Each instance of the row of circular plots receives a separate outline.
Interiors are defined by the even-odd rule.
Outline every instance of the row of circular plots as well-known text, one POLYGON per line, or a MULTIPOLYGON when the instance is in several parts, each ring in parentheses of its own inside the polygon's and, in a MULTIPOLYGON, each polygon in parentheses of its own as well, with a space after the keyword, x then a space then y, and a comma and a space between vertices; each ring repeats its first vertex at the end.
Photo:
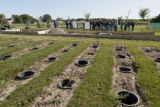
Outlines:
POLYGON ((125 46, 121 46, 117 45, 115 47, 115 56, 114 60, 115 64, 113 69, 114 73, 113 80, 113 91, 117 92, 118 97, 119 95, 119 101, 122 103, 117 107, 136 107, 134 106, 143 107, 148 107, 148 105, 146 101, 144 99, 142 94, 143 93, 141 89, 136 81, 136 75, 138 71, 136 65, 135 65, 133 56, 128 52, 126 47, 125 46), (142 92, 142 93, 138 93, 141 92, 142 92))
MULTIPOLYGON (((136 77, 137 69, 135 65, 133 56, 128 52, 126 47, 124 46, 117 46, 116 44, 115 49, 115 59, 114 57, 115 62, 114 69, 113 68, 114 73, 113 82, 113 90, 117 92, 117 95, 121 96, 119 98, 119 99, 121 103, 121 106, 125 106, 129 107, 132 106, 136 106, 147 107, 148 105, 146 101, 144 99, 139 92, 141 90, 138 90, 137 86, 136 77)), ((82 82, 84 75, 87 70, 88 66, 92 64, 94 58, 97 51, 99 50, 100 46, 98 48, 98 45, 93 45, 80 54, 76 59, 71 66, 69 66, 70 71, 68 73, 67 69, 64 74, 60 75, 63 77, 57 77, 59 81, 56 84, 56 89, 70 90, 74 89, 73 90, 72 93, 74 93, 74 91, 77 87, 79 85, 75 85, 75 86, 73 89, 74 84, 82 82), (79 71, 82 73, 78 73, 74 71, 79 71), (76 80, 77 76, 79 78, 76 80), (70 79, 70 78, 74 78, 74 79, 70 79), (83 69, 80 68, 85 68, 83 69)), ((145 53, 159 63, 160 61, 159 62, 160 57, 156 56, 158 52, 160 56, 160 51, 154 48, 144 47, 140 47, 145 53)), ((17 80, 25 80, 35 76, 36 75, 36 71, 32 70, 26 70, 28 71, 21 72, 14 78, 17 80)), ((51 63, 59 59, 56 58, 58 57, 51 56, 53 57, 49 57, 44 61, 51 63)), ((69 51, 69 49, 64 49, 60 52, 65 53, 69 51)), ((79 45, 78 43, 75 43, 71 45, 73 46, 71 47, 75 47, 79 45)), ((38 106, 39 105, 39 101, 37 100, 34 105, 38 106)), ((39 49, 40 48, 33 48, 29 51, 31 51, 39 49)), ((53 45, 55 43, 49 43, 49 45, 53 45)), ((68 104, 66 103, 61 106, 68 104)), ((63 100, 63 96, 62 94, 62 98, 63 100)), ((69 101, 68 99, 66 102, 69 101)), ((8 56, 7 56, 5 57, 10 57, 8 56)))
POLYGON ((45 94, 40 95, 36 98, 34 103, 33 103, 32 107, 37 107, 41 106, 50 107, 50 106, 55 107, 53 106, 63 107, 67 106, 67 105, 72 97, 75 91, 81 82, 83 81, 85 73, 86 73, 88 68, 92 65, 93 61, 94 58, 96 54, 101 47, 100 45, 91 45, 77 56, 69 66, 67 66, 64 72, 58 76, 54 77, 53 79, 53 83, 49 86, 45 87, 44 90, 52 94, 48 95, 43 95, 45 94), (49 102, 54 99, 59 99, 60 101, 60 103, 56 104, 58 103, 49 102))
MULTIPOLYGON (((90 65, 91 65, 95 56, 97 52, 100 48, 102 46, 95 45, 91 45, 78 56, 71 66, 69 66, 70 71, 65 71, 64 75, 63 73, 63 78, 59 77, 58 82, 56 82, 56 89, 63 90, 72 90, 72 95, 79 84, 83 79, 86 72, 89 66, 90 65), (75 79, 70 79, 73 78, 75 79)), ((11 84, 11 85, 9 84, 7 89, 11 89, 12 88, 6 95, 7 90, 1 93, 0 92, 0 96, 3 95, 3 98, 1 99, 0 97, 0 102, 1 101, 3 101, 9 94, 10 93, 14 91, 17 87, 23 84, 25 84, 35 77, 38 76, 41 71, 37 71, 31 68, 34 68, 34 64, 33 67, 29 67, 29 69, 25 71, 18 73, 16 77, 15 78, 16 81, 11 84), (5 96, 2 94, 6 94, 5 96), (13 84, 16 83, 16 85, 13 84)), ((39 67, 43 64, 47 62, 48 65, 44 67, 43 68, 43 69, 60 58, 63 54, 69 51, 73 48, 79 45, 79 43, 75 43, 73 44, 67 48, 64 48, 60 50, 60 52, 55 53, 60 55, 59 56, 51 55, 50 57, 50 55, 42 61, 40 63, 38 66, 39 67)), ((40 48, 36 48, 36 47, 29 50, 30 51, 38 50, 40 48)), ((50 43, 47 45, 54 45, 54 43, 50 43)), ((66 100, 67 104, 69 102, 69 100, 66 100)), ((39 104, 35 102, 35 106, 39 104)), ((61 103, 65 105, 66 105, 66 103, 61 103)), ((63 97, 62 99, 64 99, 63 97)))
MULTIPOLYGON (((28 71, 20 72, 15 78, 15 79, 20 80, 22 80, 27 79, 32 77, 36 74, 34 70, 26 70, 28 71)), ((48 60, 44 60, 51 63, 52 62, 56 61, 57 58, 55 57, 50 57, 48 58, 46 59, 48 60)), ((35 47, 31 49, 29 50, 31 51, 40 49, 36 47, 35 47)), ((61 52, 65 53, 69 51, 68 49, 61 50, 63 51, 61 52)), ((74 47, 78 46, 78 43, 75 43, 71 45, 74 47)), ((55 43, 51 42, 47 45, 52 45, 55 43)), ((79 61, 77 62, 81 64, 81 61, 79 61)))
MULTIPOLYGON (((9 96, 11 92, 12 92, 18 87, 22 85, 27 83, 35 77, 39 75, 42 71, 54 62, 56 61, 63 55, 67 52, 74 48, 75 47, 79 45, 79 43, 72 43, 74 44, 70 44, 70 45, 60 49, 56 53, 54 52, 50 54, 45 58, 40 61, 36 62, 35 61, 35 65, 33 65, 27 68, 28 69, 19 73, 15 77, 14 81, 11 81, 13 82, 6 84, 4 87, 6 88, 0 88, 0 102, 4 101, 5 97, 6 99, 8 95, 9 96)), ((42 47, 37 47, 39 46, 35 47, 32 47, 28 49, 27 48, 28 52, 37 50, 43 48, 42 47)), ((50 42, 45 45, 55 45, 55 43, 54 42, 50 42)))
MULTIPOLYGON (((41 45, 33 47, 27 49, 21 50, 23 54, 24 54, 28 52, 29 52, 40 49, 41 48, 45 47, 45 45, 48 46, 46 45, 51 45, 55 43, 53 42, 49 42, 48 44, 44 44, 44 46, 39 46, 41 45)), ((9 54, 9 55, 0 56, 0 62, 3 61, 5 61, 14 57, 16 56, 14 55, 9 54)), ((13 45, 9 45, 8 48, 13 48, 19 45, 11 44, 13 45)), ((26 43, 30 43, 34 41, 29 41, 26 43)), ((19 53, 21 53, 20 51, 19 53)))

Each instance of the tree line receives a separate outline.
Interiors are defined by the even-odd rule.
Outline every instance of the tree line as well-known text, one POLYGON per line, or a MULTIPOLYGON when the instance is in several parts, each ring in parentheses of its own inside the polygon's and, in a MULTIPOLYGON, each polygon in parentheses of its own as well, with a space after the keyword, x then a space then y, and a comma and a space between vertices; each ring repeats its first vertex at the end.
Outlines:
MULTIPOLYGON (((52 18, 51 15, 47 14, 46 14, 42 16, 41 15, 39 19, 37 19, 30 15, 26 14, 21 14, 23 15, 12 15, 12 17, 10 17, 14 19, 14 23, 20 24, 24 23, 25 24, 30 24, 31 22, 31 24, 35 23, 40 20, 43 22, 51 22, 52 18)), ((0 25, 7 24, 7 20, 4 14, 0 14, 0 25)))
MULTIPOLYGON (((20 15, 12 15, 11 19, 12 18, 14 19, 14 23, 19 24, 23 24, 21 23, 26 24, 28 24, 26 25, 35 23, 39 24, 41 20, 42 23, 43 22, 47 22, 48 24, 49 26, 49 24, 52 20, 52 18, 50 14, 44 14, 44 15, 39 17, 39 19, 37 19, 32 16, 28 14, 24 14, 20 15)), ((139 16, 143 19, 141 20, 145 20, 149 13, 150 13, 150 9, 148 8, 141 8, 139 11, 139 16)), ((0 14, 0 25, 3 25, 8 23, 8 22, 4 14, 0 14)), ((153 18, 149 21, 152 23, 160 23, 160 14, 154 18, 153 18)), ((84 18, 79 18, 74 20, 89 20, 90 18, 91 13, 85 13, 84 16, 84 18)), ((59 17, 58 16, 57 20, 63 20, 63 18, 59 17)), ((119 17, 118 20, 122 18, 123 17, 119 17)), ((70 20, 70 18, 67 19, 70 20)))

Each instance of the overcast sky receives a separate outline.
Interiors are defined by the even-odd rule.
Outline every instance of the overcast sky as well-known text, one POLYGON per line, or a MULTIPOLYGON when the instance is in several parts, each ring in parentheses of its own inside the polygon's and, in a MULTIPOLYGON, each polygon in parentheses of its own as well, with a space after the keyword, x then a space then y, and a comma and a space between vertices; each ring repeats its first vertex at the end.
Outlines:
POLYGON ((139 9, 142 8, 150 8, 151 12, 149 17, 153 17, 158 15, 159 13, 160 15, 160 0, 1 0, 0 5, 0 13, 1 13, 5 14, 8 19, 12 14, 25 14, 23 13, 29 14, 37 18, 42 15, 47 13, 52 15, 51 16, 54 18, 61 17, 66 18, 69 16, 71 17, 69 18, 74 18, 83 17, 85 12, 90 12, 92 18, 116 18, 120 16, 126 17, 128 13, 130 9, 131 10, 131 14, 130 14, 129 18, 139 18, 138 13, 139 9))

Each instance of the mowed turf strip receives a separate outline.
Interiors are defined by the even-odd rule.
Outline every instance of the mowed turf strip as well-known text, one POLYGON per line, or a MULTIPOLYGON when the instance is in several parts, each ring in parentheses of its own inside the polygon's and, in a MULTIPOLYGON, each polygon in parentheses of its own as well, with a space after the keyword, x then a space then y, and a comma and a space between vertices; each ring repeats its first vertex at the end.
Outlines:
POLYGON ((4 62, 5 63, 0 63, 0 85, 2 85, 6 83, 10 80, 14 78, 17 74, 18 73, 24 70, 30 66, 35 64, 36 61, 39 61, 43 59, 48 56, 48 55, 57 51, 58 51, 58 49, 63 47, 69 44, 69 42, 59 42, 61 43, 57 44, 50 45, 42 49, 33 51, 27 54, 21 56, 15 59, 11 59, 4 62))
POLYGON ((137 80, 140 85, 140 86, 144 92, 145 95, 147 96, 149 105, 152 107, 159 107, 160 105, 160 73, 158 71, 156 63, 147 57, 142 51, 138 49, 138 46, 134 45, 129 45, 128 47, 130 52, 134 55, 135 60, 136 64, 138 67, 138 71, 137 80))
POLYGON ((6 41, 9 40, 14 39, 14 38, 2 37, 0 37, 0 42, 6 41))
POLYGON ((5 48, 0 50, 0 57, 3 56, 12 54, 12 52, 15 52, 23 49, 27 47, 34 46, 42 43, 43 42, 45 41, 43 40, 39 40, 41 41, 35 41, 30 43, 26 43, 21 45, 16 46, 12 48, 5 48))
POLYGON ((0 104, 0 107, 23 107, 27 107, 32 104, 32 103, 37 96, 41 93, 43 92, 43 87, 46 86, 47 86, 52 83, 53 77, 58 75, 64 72, 65 67, 71 63, 75 57, 79 55, 81 51, 82 51, 90 45, 87 43, 82 43, 81 45, 74 48, 73 50, 69 51, 62 56, 59 60, 53 63, 43 71, 41 72, 39 76, 35 78, 28 83, 24 85, 21 86, 13 92, 11 94, 5 101, 0 104))
POLYGON ((111 95, 110 91, 112 88, 112 77, 113 73, 112 70, 114 62, 113 59, 113 45, 109 44, 104 44, 100 50, 97 54, 93 63, 91 67, 90 67, 85 75, 85 79, 84 80, 80 85, 76 91, 74 95, 69 103, 68 107, 112 107, 111 95))
POLYGON ((16 40, 6 41, 0 42, 0 46, 5 47, 11 44, 17 43, 20 42, 24 42, 30 39, 22 38, 24 39, 21 39, 16 40))

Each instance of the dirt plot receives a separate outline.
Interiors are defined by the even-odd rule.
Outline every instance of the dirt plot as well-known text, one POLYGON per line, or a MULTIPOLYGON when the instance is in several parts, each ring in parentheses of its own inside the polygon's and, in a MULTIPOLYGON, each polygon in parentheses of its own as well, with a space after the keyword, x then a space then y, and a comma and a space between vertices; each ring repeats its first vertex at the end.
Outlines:
POLYGON ((121 103, 118 107, 124 107, 128 106, 137 107, 148 107, 147 101, 145 95, 144 95, 142 90, 139 87, 138 83, 136 81, 137 68, 134 62, 134 59, 132 55, 128 52, 126 47, 124 46, 120 46, 116 45, 115 48, 115 59, 114 57, 115 64, 113 69, 114 73, 113 80, 113 91, 117 92, 118 95, 124 95, 125 97, 127 99, 119 99, 121 103), (125 95, 128 95, 127 98, 125 95))
POLYGON ((83 80, 86 72, 87 72, 87 70, 92 64, 94 60, 94 58, 96 54, 101 47, 102 46, 96 47, 98 48, 94 48, 91 46, 85 50, 77 57, 74 60, 71 64, 66 67, 65 72, 64 72, 60 75, 53 78, 53 83, 49 86, 44 88, 44 93, 38 96, 32 106, 33 107, 63 107, 67 106, 67 105, 72 97, 76 89, 83 80), (91 55, 87 53, 95 53, 91 55), (79 65, 83 65, 84 66, 79 66, 79 65))
MULTIPOLYGON (((28 83, 28 82, 39 75, 40 73, 41 72, 47 67, 53 63, 51 62, 53 62, 57 60, 64 54, 63 51, 65 49, 71 50, 71 49, 75 47, 71 45, 73 44, 70 45, 61 49, 59 49, 57 53, 53 52, 55 53, 48 55, 48 57, 47 57, 41 61, 34 63, 36 64, 32 66, 27 69, 26 71, 34 71, 35 73, 34 75, 29 78, 25 79, 22 80, 21 78, 20 80, 18 76, 14 78, 14 80, 10 83, 6 85, 2 88, 0 90, 0 102, 4 101, 7 96, 9 96, 11 92, 12 92, 21 85, 28 83), (57 59, 50 61, 52 60, 48 60, 51 58, 55 58, 57 59)), ((21 75, 19 74, 21 73, 17 74, 17 75, 21 75)), ((25 72, 24 70, 23 72, 25 72)))
POLYGON ((143 51, 150 59, 155 61, 157 65, 158 69, 158 72, 160 72, 160 49, 159 49, 155 47, 146 47, 140 46, 139 49, 143 51))

